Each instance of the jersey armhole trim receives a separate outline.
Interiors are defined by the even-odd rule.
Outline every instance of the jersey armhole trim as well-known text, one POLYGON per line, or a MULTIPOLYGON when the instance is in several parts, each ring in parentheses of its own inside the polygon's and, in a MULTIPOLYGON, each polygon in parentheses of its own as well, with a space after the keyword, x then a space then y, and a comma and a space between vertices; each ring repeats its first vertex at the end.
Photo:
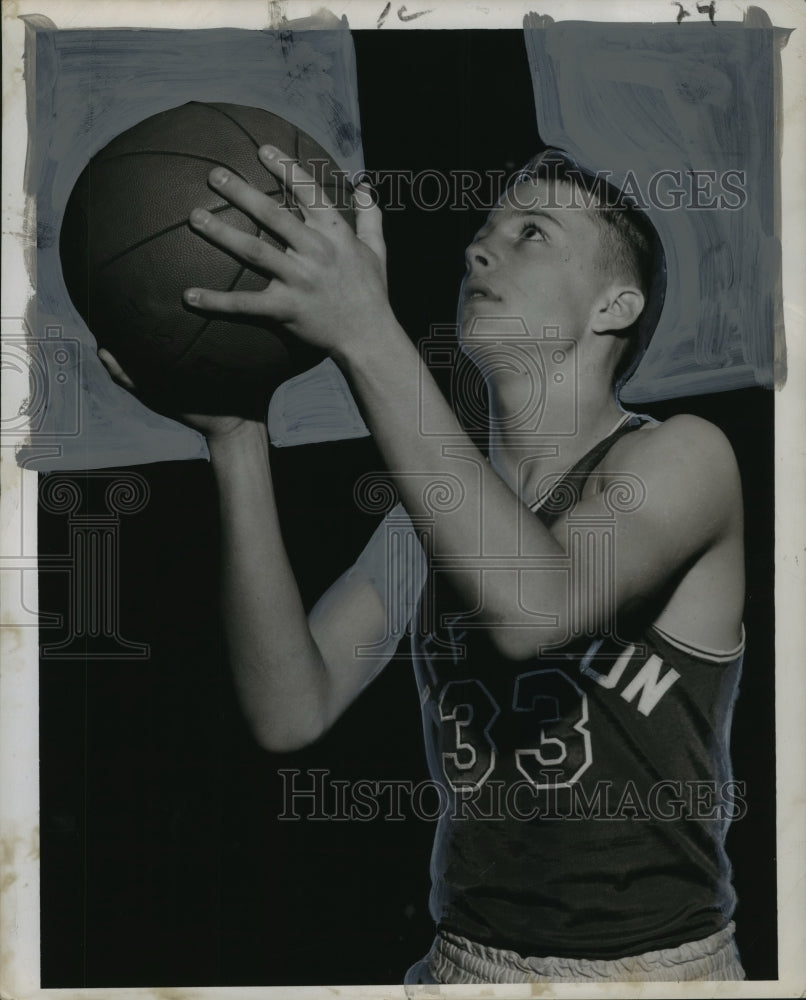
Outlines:
POLYGON ((726 663, 735 660, 744 652, 746 638, 744 624, 741 625, 741 636, 739 644, 732 650, 726 651, 692 644, 654 624, 650 627, 671 645, 685 652, 697 657, 719 663, 726 663))
MULTIPOLYGON (((577 469, 579 462, 558 476, 547 490, 533 501, 526 504, 531 512, 537 514, 559 484, 564 482, 570 473, 577 469)), ((623 427, 634 420, 638 420, 642 422, 651 421, 658 423, 653 418, 628 411, 622 409, 622 415, 614 427, 599 443, 600 445, 614 435, 623 427)), ((583 458, 583 462, 599 445, 595 445, 583 458)))

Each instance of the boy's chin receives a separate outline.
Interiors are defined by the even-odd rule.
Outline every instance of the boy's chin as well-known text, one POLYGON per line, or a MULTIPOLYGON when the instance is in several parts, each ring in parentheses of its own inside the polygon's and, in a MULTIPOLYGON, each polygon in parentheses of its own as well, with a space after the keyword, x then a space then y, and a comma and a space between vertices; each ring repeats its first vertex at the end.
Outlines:
POLYGON ((471 304, 462 308, 459 313, 458 328, 459 338, 461 345, 489 342, 499 343, 504 342, 522 342, 530 340, 528 325, 522 317, 491 314, 489 305, 485 314, 471 304))

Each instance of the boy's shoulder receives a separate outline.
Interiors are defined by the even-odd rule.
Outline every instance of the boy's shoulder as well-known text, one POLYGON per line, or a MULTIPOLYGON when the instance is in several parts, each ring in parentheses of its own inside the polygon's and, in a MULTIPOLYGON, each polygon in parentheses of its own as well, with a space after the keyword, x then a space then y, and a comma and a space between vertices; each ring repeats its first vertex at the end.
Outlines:
POLYGON ((727 511, 741 511, 741 486, 737 462, 731 445, 725 434, 713 423, 695 415, 682 413, 661 421, 648 421, 639 430, 622 436, 603 458, 599 471, 605 479, 625 474, 638 477, 647 485, 652 484, 656 493, 654 501, 663 504, 664 496, 671 503, 677 498, 686 498, 701 506, 704 512, 710 507, 727 511))
POLYGON ((620 438, 608 452, 602 463, 602 471, 606 472, 635 463, 642 465, 666 464, 670 462, 679 467, 681 474, 685 474, 685 470, 701 472, 709 471, 714 475, 731 472, 738 468, 731 444, 722 430, 713 423, 693 414, 681 413, 662 421, 649 420, 634 433, 627 434, 620 438))

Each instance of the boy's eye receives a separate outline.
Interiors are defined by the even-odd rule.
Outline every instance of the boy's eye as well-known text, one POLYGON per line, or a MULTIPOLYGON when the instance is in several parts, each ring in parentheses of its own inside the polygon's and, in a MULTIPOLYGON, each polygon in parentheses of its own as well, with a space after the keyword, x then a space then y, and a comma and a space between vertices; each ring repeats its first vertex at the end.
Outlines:
POLYGON ((545 239, 545 232, 533 222, 524 222, 521 228, 520 237, 531 240, 541 240, 545 239))

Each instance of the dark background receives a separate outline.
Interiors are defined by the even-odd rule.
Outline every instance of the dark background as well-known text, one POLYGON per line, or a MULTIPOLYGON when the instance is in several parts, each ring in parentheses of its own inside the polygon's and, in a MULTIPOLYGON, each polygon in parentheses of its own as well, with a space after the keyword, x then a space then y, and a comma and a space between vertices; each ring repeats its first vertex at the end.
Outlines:
MULTIPOLYGON (((433 931, 427 909, 432 824, 412 817, 396 822, 277 822, 283 807, 279 768, 327 768, 332 779, 426 779, 418 701, 410 665, 394 661, 321 742, 303 752, 276 758, 253 745, 235 703, 217 616, 216 512, 208 464, 184 462, 139 467, 152 492, 144 510, 122 520, 120 536, 121 632, 126 639, 150 644, 148 660, 42 660, 41 681, 42 987, 74 986, 319 984, 400 982, 406 967, 428 950, 433 931)), ((365 158, 369 170, 514 170, 538 148, 531 85, 521 32, 358 32, 355 37, 365 158)), ((749 978, 776 979, 773 621, 773 396, 760 388, 647 407, 659 417, 682 411, 699 413, 723 427, 737 452, 744 484, 747 518, 747 653, 733 737, 735 776, 747 784, 748 815, 730 829, 729 844, 740 902, 736 917, 740 948, 749 978)), ((355 558, 377 522, 356 509, 351 486, 360 473, 382 467, 370 441, 356 441, 273 453, 288 548, 309 604, 355 558)), ((431 323, 452 324, 464 247, 483 220, 483 213, 408 209, 385 213, 392 303, 412 338, 425 336, 431 323)), ((67 519, 42 511, 39 526, 39 554, 66 552, 67 519)), ((40 575, 40 609, 66 612, 67 576, 43 570, 40 575)), ((87 513, 104 512, 100 480, 76 474, 87 513)), ((56 628, 41 630, 42 642, 57 642, 65 633, 56 628)))

